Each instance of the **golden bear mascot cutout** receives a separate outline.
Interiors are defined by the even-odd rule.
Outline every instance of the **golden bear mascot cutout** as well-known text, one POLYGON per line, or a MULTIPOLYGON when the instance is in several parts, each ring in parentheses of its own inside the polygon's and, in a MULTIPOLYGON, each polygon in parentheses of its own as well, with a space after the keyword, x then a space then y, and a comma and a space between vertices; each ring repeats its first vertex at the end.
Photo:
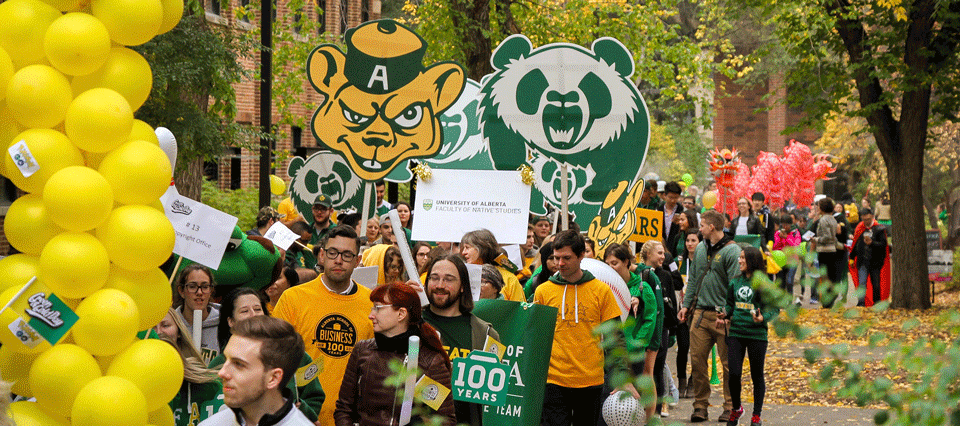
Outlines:
POLYGON ((317 140, 343 156, 357 175, 365 181, 375 181, 384 178, 397 164, 406 164, 405 160, 413 158, 428 158, 437 154, 442 145, 443 137, 440 115, 455 102, 463 90, 466 77, 462 66, 452 62, 442 62, 426 67, 421 64, 428 44, 409 28, 391 20, 378 20, 364 23, 345 33, 346 54, 334 45, 321 45, 312 52, 307 64, 308 77, 314 88, 325 97, 312 119, 312 129, 317 140))

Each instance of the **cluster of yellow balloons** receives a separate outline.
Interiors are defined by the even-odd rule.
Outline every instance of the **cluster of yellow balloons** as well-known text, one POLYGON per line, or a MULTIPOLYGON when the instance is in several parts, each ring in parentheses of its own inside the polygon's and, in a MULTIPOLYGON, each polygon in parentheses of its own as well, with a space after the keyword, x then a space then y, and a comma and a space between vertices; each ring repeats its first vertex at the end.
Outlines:
POLYGON ((137 339, 137 332, 150 329, 163 318, 171 301, 171 290, 160 266, 173 252, 175 233, 157 201, 169 186, 173 169, 151 125, 134 119, 134 112, 144 104, 152 88, 152 72, 145 58, 127 46, 136 46, 174 28, 183 15, 183 0, 7 0, 0 4, 0 138, 3 148, 0 172, 26 193, 11 204, 2 227, 10 244, 22 253, 0 259, 0 306, 6 304, 34 276, 36 288, 49 289, 76 312, 79 319, 67 335, 53 346, 45 342, 30 348, 5 329, 18 321, 27 301, 18 299, 0 314, 0 378, 13 382, 14 393, 37 400, 12 403, 8 414, 20 425, 90 426, 107 424, 173 426, 173 416, 167 404, 177 394, 183 379, 183 364, 177 351, 165 341, 137 339))

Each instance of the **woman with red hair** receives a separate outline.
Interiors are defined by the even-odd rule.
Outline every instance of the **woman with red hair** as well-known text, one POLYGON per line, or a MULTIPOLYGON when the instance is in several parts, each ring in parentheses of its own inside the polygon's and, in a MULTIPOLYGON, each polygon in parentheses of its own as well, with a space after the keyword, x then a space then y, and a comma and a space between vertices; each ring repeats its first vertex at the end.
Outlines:
MULTIPOLYGON (((406 363, 409 337, 417 335, 420 339, 418 365, 425 375, 450 389, 451 385, 451 365, 448 357, 442 346, 438 331, 423 320, 419 295, 410 285, 398 282, 379 286, 372 291, 370 298, 374 305, 369 316, 375 332, 374 339, 364 340, 357 343, 350 356, 336 405, 334 416, 336 426, 380 426, 399 425, 402 397, 398 386, 389 385, 385 382, 392 374, 389 363, 394 360, 406 363)), ((444 425, 453 426, 456 422, 452 395, 447 395, 440 405, 437 415, 444 417, 444 425)))

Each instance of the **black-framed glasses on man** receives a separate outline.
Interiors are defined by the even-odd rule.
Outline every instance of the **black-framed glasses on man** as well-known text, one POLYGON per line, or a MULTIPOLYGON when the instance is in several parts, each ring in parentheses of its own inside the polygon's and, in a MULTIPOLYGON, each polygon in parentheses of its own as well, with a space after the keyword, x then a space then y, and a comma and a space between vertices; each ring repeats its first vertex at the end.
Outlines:
POLYGON ((352 252, 348 251, 340 251, 333 248, 329 248, 324 250, 327 258, 333 260, 340 256, 345 262, 349 262, 353 260, 356 256, 356 254, 352 252))

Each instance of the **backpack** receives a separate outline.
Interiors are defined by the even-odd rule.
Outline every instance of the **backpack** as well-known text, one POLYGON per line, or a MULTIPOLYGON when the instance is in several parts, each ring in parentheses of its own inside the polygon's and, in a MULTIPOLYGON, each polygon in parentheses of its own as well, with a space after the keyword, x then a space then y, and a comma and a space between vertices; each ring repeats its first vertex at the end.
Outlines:
MULTIPOLYGON (((664 309, 663 312, 664 317, 663 328, 668 330, 676 327, 679 323, 677 316, 678 311, 672 298, 669 297, 661 284, 661 289, 664 309)), ((641 272, 641 278, 643 282, 649 283, 648 279, 650 271, 654 268, 647 268, 641 272)))

